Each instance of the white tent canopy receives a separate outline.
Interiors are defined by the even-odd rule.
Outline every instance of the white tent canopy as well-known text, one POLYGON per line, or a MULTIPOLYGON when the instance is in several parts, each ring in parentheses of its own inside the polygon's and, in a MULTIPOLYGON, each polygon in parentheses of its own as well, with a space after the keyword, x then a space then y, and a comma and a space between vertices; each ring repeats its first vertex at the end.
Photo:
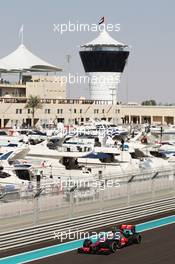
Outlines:
POLYGON ((18 48, 7 56, 1 59, 0 60, 0 72, 8 73, 9 72, 28 72, 26 71, 35 72, 54 72, 63 70, 53 65, 46 62, 40 58, 35 55, 30 51, 22 44, 21 44, 18 48))
POLYGON ((83 45, 81 45, 81 47, 85 47, 102 46, 106 46, 123 47, 127 47, 129 46, 121 42, 119 42, 112 38, 105 29, 104 30, 100 32, 99 36, 92 41, 83 45))

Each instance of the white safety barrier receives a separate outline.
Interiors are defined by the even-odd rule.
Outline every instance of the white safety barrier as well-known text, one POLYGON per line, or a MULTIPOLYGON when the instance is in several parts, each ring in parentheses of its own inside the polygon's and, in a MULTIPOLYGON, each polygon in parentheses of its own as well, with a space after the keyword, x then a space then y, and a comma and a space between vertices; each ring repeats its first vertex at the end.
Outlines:
POLYGON ((79 217, 66 220, 60 221, 23 229, 2 233, 0 233, 0 250, 6 250, 12 248, 24 246, 45 241, 53 240, 55 232, 59 233, 64 232, 77 232, 77 231, 81 232, 91 230, 91 231, 102 227, 108 226, 119 223, 128 221, 132 221, 138 219, 174 210, 175 208, 175 197, 172 198, 159 200, 153 202, 145 203, 133 206, 126 207, 89 215, 79 217))

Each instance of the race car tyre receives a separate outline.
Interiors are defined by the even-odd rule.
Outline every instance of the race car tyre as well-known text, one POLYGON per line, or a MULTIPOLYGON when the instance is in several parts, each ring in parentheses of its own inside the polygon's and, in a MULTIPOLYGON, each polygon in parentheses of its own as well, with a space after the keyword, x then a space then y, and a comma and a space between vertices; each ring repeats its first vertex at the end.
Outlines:
POLYGON ((83 250, 80 248, 78 248, 77 251, 77 253, 83 253, 83 250))
POLYGON ((134 240, 135 245, 136 244, 140 244, 142 239, 141 236, 142 235, 138 235, 134 240))
POLYGON ((96 247, 90 247, 90 251, 93 255, 94 254, 98 252, 98 248, 96 247))
POLYGON ((83 247, 89 247, 92 243, 93 242, 89 239, 85 239, 83 245, 83 247))
POLYGON ((111 241, 113 242, 109 242, 109 248, 112 253, 115 253, 117 249, 117 245, 116 241, 111 241))
POLYGON ((117 249, 121 249, 122 247, 121 242, 119 240, 117 243, 117 249))

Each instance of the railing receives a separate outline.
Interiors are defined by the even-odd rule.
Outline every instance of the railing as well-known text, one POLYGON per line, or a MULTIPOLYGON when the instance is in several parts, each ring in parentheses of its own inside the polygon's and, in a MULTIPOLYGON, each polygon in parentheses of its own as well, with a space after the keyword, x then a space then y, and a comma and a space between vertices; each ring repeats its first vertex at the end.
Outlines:
MULTIPOLYGON (((111 101, 107 100, 100 100, 76 99, 56 99, 52 98, 48 99, 41 98, 41 103, 44 104, 88 104, 103 105, 107 105, 111 104, 111 101)), ((0 97, 0 103, 26 103, 28 99, 29 98, 23 97, 14 97, 10 98, 4 97, 0 97)))
POLYGON ((13 229, 16 221, 24 226, 31 226, 50 221, 54 221, 56 219, 65 220, 65 219, 96 212, 100 212, 114 208, 117 208, 135 205, 142 202, 145 203, 167 198, 174 197, 175 193, 175 179, 174 170, 160 169, 159 171, 151 170, 149 172, 143 171, 143 173, 133 174, 134 173, 120 175, 120 177, 112 174, 107 176, 100 174, 93 178, 86 174, 84 178, 75 178, 76 175, 68 177, 68 175, 62 176, 59 183, 59 181, 45 184, 37 187, 36 182, 33 188, 26 188, 24 191, 24 186, 20 189, 12 191, 2 190, 0 192, 0 226, 8 230, 13 229), (69 188, 74 186, 74 184, 65 186, 64 182, 69 179, 79 185, 78 179, 82 183, 72 193, 69 188), (112 180, 116 184, 115 180, 117 180, 118 185, 108 186, 107 183, 112 180), (37 198, 36 195, 41 187, 42 191, 37 198))
POLYGON ((147 109, 149 108, 160 109, 158 108, 162 109, 166 109, 164 108, 169 109, 167 108, 172 109, 174 109, 175 105, 143 105, 139 104, 135 103, 137 104, 121 104, 121 108, 132 109, 130 108, 140 109, 138 108, 145 109, 143 108, 147 109))
POLYGON ((140 204, 132 206, 116 209, 111 210, 103 212, 70 219, 69 220, 54 222, 47 224, 34 227, 16 230, 10 232, 0 233, 0 250, 5 250, 9 249, 28 245, 45 241, 54 240, 55 234, 59 234, 62 232, 68 233, 69 232, 82 232, 90 230, 94 230, 97 228, 108 226, 119 223, 124 222, 131 221, 145 217, 150 216, 157 215, 155 214, 171 211, 175 209, 175 198, 170 198, 147 203, 140 204))
POLYGON ((4 83, 0 83, 0 87, 14 88, 26 88, 26 85, 24 84, 13 83, 3 82, 4 83))
POLYGON ((7 98, 3 97, 0 97, 0 103, 11 103, 9 104, 16 103, 23 103, 23 104, 27 102, 27 98, 23 97, 19 97, 9 98, 5 97, 7 98))

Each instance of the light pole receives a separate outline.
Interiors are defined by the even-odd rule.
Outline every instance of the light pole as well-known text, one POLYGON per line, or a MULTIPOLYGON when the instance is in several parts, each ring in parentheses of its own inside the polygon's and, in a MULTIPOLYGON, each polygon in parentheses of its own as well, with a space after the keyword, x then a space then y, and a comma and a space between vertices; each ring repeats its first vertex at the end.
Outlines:
POLYGON ((69 54, 66 55, 67 69, 67 75, 68 73, 67 79, 68 77, 67 82, 67 96, 69 100, 70 98, 70 90, 69 79, 70 69, 70 65, 71 55, 69 54))

